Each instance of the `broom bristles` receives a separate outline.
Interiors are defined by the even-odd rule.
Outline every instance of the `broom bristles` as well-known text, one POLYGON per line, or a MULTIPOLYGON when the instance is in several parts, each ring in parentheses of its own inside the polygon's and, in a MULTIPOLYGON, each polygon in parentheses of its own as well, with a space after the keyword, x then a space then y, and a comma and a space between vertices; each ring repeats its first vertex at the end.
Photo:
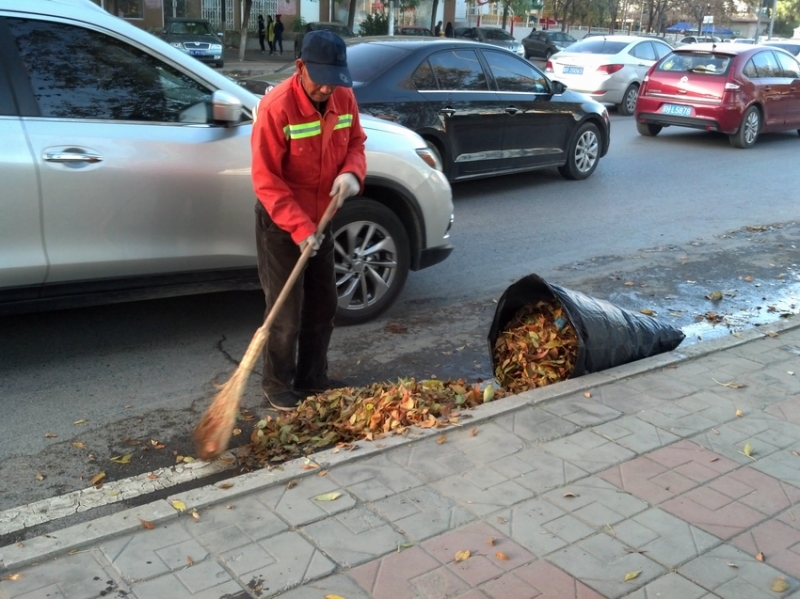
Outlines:
POLYGON ((239 367, 232 376, 222 387, 194 430, 193 437, 196 448, 197 455, 200 459, 208 461, 215 459, 227 449, 235 423, 240 403, 249 373, 242 372, 239 367))

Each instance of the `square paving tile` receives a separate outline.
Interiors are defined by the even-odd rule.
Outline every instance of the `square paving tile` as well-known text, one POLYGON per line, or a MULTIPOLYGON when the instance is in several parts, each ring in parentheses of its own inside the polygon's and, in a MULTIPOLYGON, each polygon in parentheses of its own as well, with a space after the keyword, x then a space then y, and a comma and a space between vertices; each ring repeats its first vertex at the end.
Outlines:
POLYGON ((508 430, 521 438, 534 443, 542 443, 568 435, 577 431, 581 428, 575 424, 537 407, 531 407, 497 418, 495 422, 500 426, 508 430))
POLYGON ((795 578, 800 577, 800 530, 777 519, 771 519, 733 539, 731 543, 749 555, 753 556, 763 551, 766 563, 795 578))
POLYGON ((450 499, 444 497, 431 488, 420 487, 383 499, 368 505, 386 520, 402 531, 412 539, 419 541, 455 528, 472 521, 475 517, 472 513, 457 505, 450 499))
POLYGON ((409 540, 394 529, 385 521, 365 507, 358 507, 353 509, 305 526, 301 531, 306 535, 333 560, 344 567, 352 567, 394 551, 409 540))
MULTIPOLYGON (((442 568, 442 564, 417 545, 385 556, 354 568, 349 573, 350 577, 354 580, 375 599, 411 599, 415 593, 414 580, 423 575, 433 571, 442 568)), ((460 589, 465 590, 467 585, 461 584, 460 589)))
POLYGON ((125 580, 130 581, 144 580, 165 574, 178 567, 176 563, 168 564, 159 556, 158 551, 193 540, 180 521, 173 521, 165 526, 150 530, 144 529, 132 535, 110 539, 101 543, 101 548, 106 557, 125 580))
POLYGON ((577 466, 558 457, 550 455, 537 447, 533 447, 508 456, 491 464, 491 468, 536 494, 540 494, 587 476, 587 472, 577 466))
POLYGON ((541 444, 541 448, 546 452, 573 464, 590 473, 601 471, 613 465, 635 457, 635 453, 590 430, 585 430, 556 440, 541 444))
POLYGON ((636 415, 640 419, 680 437, 689 437, 719 424, 718 419, 706 417, 697 413, 693 409, 674 403, 663 403, 658 406, 644 410, 636 415))
POLYGON ((679 574, 723 599, 775 599, 777 595, 769 590, 776 577, 785 577, 790 593, 798 589, 797 580, 785 576, 779 571, 732 546, 723 544, 703 555, 685 564, 678 569, 679 574))
POLYGON ((492 522, 493 526, 536 555, 541 557, 576 541, 596 533, 595 529, 563 510, 542 498, 536 498, 521 503, 508 510, 504 510, 498 513, 492 522))
POLYGON ((470 471, 460 475, 456 475, 433 483, 432 487, 442 495, 453 500, 466 509, 480 517, 532 497, 533 493, 516 482, 509 480, 498 472, 484 468, 470 471))
POLYGON ((751 464, 753 468, 794 486, 800 488, 800 443, 797 443, 785 449, 759 459, 751 464))
POLYGON ((625 595, 625 599, 718 599, 718 596, 710 594, 704 589, 676 573, 671 572, 659 578, 658 578, 641 588, 628 595, 625 595))
POLYGON ((493 599, 603 599, 602 595, 597 593, 578 580, 544 560, 539 560, 532 563, 523 565, 516 569, 488 582, 481 586, 480 590, 493 599))
POLYGON ((667 572, 665 568, 642 553, 630 553, 622 542, 606 534, 600 534, 588 538, 550 554, 547 559, 606 598, 613 599, 623 596, 657 578, 667 572), (624 577, 633 572, 639 572, 638 576, 626 582, 624 577))
MULTIPOLYGON (((183 585, 176 574, 174 573, 132 585, 132 595, 127 595, 140 599, 218 599, 222 597, 227 597, 239 599, 247 597, 242 586, 229 578, 217 585, 196 592, 188 589, 183 585)), ((119 597, 119 595, 109 595, 105 597, 119 597)))
POLYGON ((736 463, 687 440, 682 440, 599 473, 599 477, 654 505, 660 504, 736 468, 736 463))
POLYGON ((627 493, 620 493, 618 489, 599 477, 590 477, 571 484, 561 489, 554 490, 542 496, 547 500, 556 505, 565 512, 581 520, 598 531, 606 529, 608 525, 613 525, 649 508, 647 503, 627 493))
POLYGON ((800 426, 800 396, 796 397, 791 397, 780 402, 767 407, 764 411, 780 420, 785 421, 800 426))
POLYGON ((620 417, 621 412, 584 396, 577 398, 568 398, 542 406, 543 409, 560 417, 581 427, 587 427, 601 424, 620 417))
POLYGON ((353 579, 347 574, 334 574, 322 579, 310 582, 302 586, 281 594, 279 599, 322 599, 329 595, 339 596, 348 599, 373 599, 370 595, 355 583, 353 579))
MULTIPOLYGON (((693 441, 715 452, 743 465, 752 465, 752 460, 741 451, 748 442, 754 451, 753 456, 759 460, 779 450, 795 444, 800 437, 800 426, 779 419, 759 411, 754 411, 707 431, 692 438, 693 441)), ((731 408, 734 413, 736 408, 731 408)))
POLYGON ((526 442, 494 422, 489 422, 478 425, 476 435, 471 435, 471 429, 466 427, 448 432, 447 444, 462 452, 472 461, 477 464, 495 463, 502 461, 508 457, 521 451, 526 447, 526 442))
POLYGON ((355 498, 350 494, 332 478, 328 476, 306 476, 300 480, 299 484, 291 488, 286 485, 277 486, 253 495, 256 499, 273 510, 285 520, 294 526, 299 526, 352 508, 356 502, 355 498), (334 501, 320 501, 313 498, 332 492, 338 492, 342 494, 334 501))
POLYGON ((455 447, 446 443, 439 445, 433 440, 424 440, 413 444, 393 449, 388 455, 389 459, 403 467, 426 482, 436 481, 465 471, 475 467, 475 463, 455 447))
POLYGON ((644 453, 670 444, 677 441, 679 437, 632 416, 626 416, 617 420, 596 426, 592 429, 595 433, 612 440, 616 443, 638 454, 644 453))
POLYGON ((800 490, 768 476, 749 467, 744 467, 736 471, 728 473, 702 487, 693 489, 661 504, 662 509, 722 539, 729 539, 738 535, 767 518, 775 515, 792 506, 795 502, 800 501, 800 490))
POLYGON ((627 545, 632 550, 646 552, 647 557, 659 563, 668 569, 673 569, 683 563, 703 554, 720 543, 719 539, 657 508, 651 508, 615 525, 612 530, 616 538, 627 545))
POLYGON ((418 487, 423 484, 423 479, 389 459, 387 453, 383 453, 370 458, 336 466, 331 469, 327 477, 337 482, 350 492, 364 501, 374 501, 409 489, 418 487))

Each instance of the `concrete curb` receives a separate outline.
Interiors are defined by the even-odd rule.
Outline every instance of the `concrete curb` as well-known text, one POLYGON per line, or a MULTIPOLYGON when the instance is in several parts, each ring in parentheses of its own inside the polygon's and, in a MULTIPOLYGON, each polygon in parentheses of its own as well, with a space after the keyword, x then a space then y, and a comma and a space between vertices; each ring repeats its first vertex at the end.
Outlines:
MULTIPOLYGON (((388 449, 413 443, 430 436, 442 434, 443 429, 417 429, 404 437, 390 437, 373 442, 359 442, 353 451, 333 448, 287 462, 278 467, 251 472, 217 484, 211 484, 117 513, 105 516, 20 543, 0 548, 0 561, 3 570, 28 566, 64 553, 73 553, 83 548, 136 530, 142 526, 142 520, 158 525, 217 504, 233 501, 247 494, 287 483, 292 480, 317 475, 321 470, 367 458, 388 449), (182 502, 181 511, 174 507, 173 502, 182 502), (318 466, 309 470, 311 464, 318 466)), ((769 326, 701 343, 599 372, 572 379, 482 405, 466 413, 472 417, 462 426, 473 426, 532 405, 550 403, 568 396, 614 383, 766 338, 765 329, 776 333, 800 327, 798 319, 786 319, 769 326)))

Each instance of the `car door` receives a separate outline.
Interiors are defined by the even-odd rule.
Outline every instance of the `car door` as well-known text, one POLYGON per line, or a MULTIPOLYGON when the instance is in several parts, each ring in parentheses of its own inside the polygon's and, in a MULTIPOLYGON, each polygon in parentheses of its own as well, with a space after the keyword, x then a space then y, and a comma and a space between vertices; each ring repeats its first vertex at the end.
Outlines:
POLYGON ((551 93, 550 83, 543 74, 529 63, 505 52, 482 50, 498 94, 505 115, 503 131, 503 168, 509 170, 522 170, 546 165, 563 163, 569 128, 574 122, 572 110, 551 93))
POLYGON ((657 61, 657 54, 651 42, 649 40, 638 43, 629 50, 629 54, 636 59, 630 62, 635 72, 635 81, 641 84, 648 70, 657 61))
MULTIPOLYGON (((789 91, 789 80, 784 78, 783 73, 775 53, 771 50, 763 50, 753 55, 751 61, 756 75, 752 80, 755 85, 755 95, 760 102, 764 112, 764 125, 768 127, 781 127, 784 121, 788 103, 784 101, 789 91)), ((749 68, 745 73, 752 77, 753 71, 749 68)))
POLYGON ((500 105, 497 94, 489 89, 488 79, 475 49, 453 49, 433 53, 418 68, 414 76, 415 85, 427 102, 439 115, 441 125, 448 147, 445 159, 449 166, 448 177, 452 179, 474 176, 499 170, 502 157, 502 131, 505 114, 500 105))
POLYGON ((249 120, 233 128, 214 125, 210 101, 213 90, 133 42, 94 29, 32 16, 27 19, 8 19, 11 35, 19 54, 16 63, 20 77, 29 77, 29 88, 18 96, 41 184, 44 243, 50 266, 47 283, 247 266, 254 264, 250 226, 254 201, 249 169, 249 120))
MULTIPOLYGON (((0 196, 0 289, 4 289, 41 284, 44 280, 47 267, 41 228, 41 205, 36 169, 22 122, 19 116, 5 69, 0 69, 0 156, 0 181, 2 185, 0 196)), ((0 42, 0 53, 4 46, 0 42)), ((0 64, 4 63, 0 56, 0 64)))
POLYGON ((796 127, 800 127, 800 64, 796 59, 781 52, 775 52, 784 77, 788 86, 786 95, 782 101, 785 105, 784 114, 784 124, 796 127))

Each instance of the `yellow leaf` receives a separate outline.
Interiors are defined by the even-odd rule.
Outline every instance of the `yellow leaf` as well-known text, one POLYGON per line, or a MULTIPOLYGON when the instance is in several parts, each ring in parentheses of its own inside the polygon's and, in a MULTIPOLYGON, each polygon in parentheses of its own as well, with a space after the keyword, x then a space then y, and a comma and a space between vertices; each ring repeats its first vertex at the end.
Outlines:
POLYGON ((90 479, 90 483, 93 485, 97 485, 101 480, 105 478, 106 474, 105 472, 101 472, 96 475, 90 479))
POLYGON ((120 464, 125 464, 129 463, 132 457, 132 454, 126 454, 122 456, 118 456, 110 458, 110 461, 120 464))
POLYGON ((751 446, 749 442, 747 443, 746 443, 743 449, 743 453, 748 457, 752 455, 753 451, 751 446))
POLYGON ((454 558, 455 562, 459 562, 467 560, 470 557, 471 553, 469 550, 457 551, 454 558))
POLYGON ((345 598, 339 595, 332 594, 328 594, 324 596, 324 599, 345 599, 345 598))
POLYGON ((495 556, 497 559, 502 560, 509 560, 509 557, 505 554, 501 552, 497 552, 495 556))
POLYGON ((82 424, 88 421, 85 419, 81 419, 74 421, 73 425, 74 424, 77 425, 82 424))
POLYGON ((632 571, 634 572, 630 572, 625 575, 624 580, 626 582, 632 580, 636 578, 640 575, 641 571, 632 571))
POLYGON ((652 316, 654 316, 656 312, 650 309, 640 309, 640 311, 639 312, 645 315, 652 316))
POLYGON ((744 415, 743 411, 739 409, 737 409, 735 413, 736 416, 739 417, 743 417, 744 415))
POLYGON ((178 500, 174 500, 171 504, 176 510, 180 511, 184 511, 186 508, 186 506, 184 502, 178 500))
POLYGON ((704 296, 708 299, 712 301, 718 301, 722 299, 723 295, 721 291, 716 291, 704 296))
POLYGON ((241 434, 242 432, 243 431, 239 428, 234 428, 232 432, 233 437, 234 436, 237 436, 241 434))
POLYGON ((144 528, 151 530, 155 528, 155 526, 152 522, 144 520, 140 520, 141 523, 144 528))
POLYGON ((86 445, 82 442, 78 441, 70 443, 72 446, 79 449, 85 449, 86 447, 86 445))
POLYGON ((789 585, 783 577, 777 577, 773 582, 771 586, 771 591, 778 593, 783 593, 789 589, 789 585))
POLYGON ((754 277, 752 276, 748 276, 744 277, 744 280, 748 282, 752 282, 754 279, 754 277))
POLYGON ((491 384, 484 389, 483 398, 483 402, 491 402, 495 395, 495 391, 494 386, 491 384))
POLYGON ((313 497, 314 500, 319 501, 331 501, 335 500, 343 494, 340 492, 330 492, 313 497))
POLYGON ((184 456, 183 458, 183 462, 186 463, 191 463, 195 461, 195 460, 193 457, 189 456, 184 456))
POLYGON ((14 581, 19 579, 23 575, 20 573, 16 573, 14 574, 3 576, 0 580, 7 580, 14 581))

